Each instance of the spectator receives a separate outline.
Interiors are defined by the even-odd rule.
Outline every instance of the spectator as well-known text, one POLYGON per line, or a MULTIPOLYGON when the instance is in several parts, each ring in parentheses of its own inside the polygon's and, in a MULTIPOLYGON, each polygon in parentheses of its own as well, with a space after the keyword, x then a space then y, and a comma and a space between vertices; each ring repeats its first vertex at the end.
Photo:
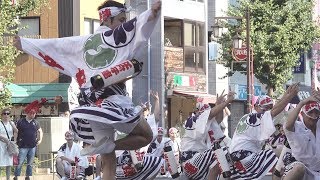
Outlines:
POLYGON ((173 143, 173 148, 174 154, 177 159, 178 164, 179 162, 180 150, 181 144, 181 140, 179 136, 179 132, 178 129, 174 128, 176 127, 171 127, 169 130, 169 137, 173 143))
POLYGON ((7 144, 8 144, 10 140, 12 140, 16 141, 17 137, 17 133, 18 131, 16 127, 12 121, 10 121, 10 110, 6 108, 2 110, 1 114, 0 133, 0 160, 1 158, 0 164, 0 168, 3 167, 5 167, 6 171, 6 179, 9 180, 10 178, 11 167, 13 164, 13 158, 11 154, 10 156, 7 150, 7 144))
POLYGON ((62 145, 58 151, 57 159, 56 160, 56 164, 57 172, 61 178, 61 180, 67 180, 67 176, 71 176, 70 175, 71 164, 74 163, 76 164, 76 173, 77 179, 83 179, 85 174, 85 168, 89 168, 89 163, 87 157, 85 156, 81 156, 80 154, 81 148, 79 144, 75 143, 74 142, 74 133, 68 130, 65 134, 65 138, 67 142, 62 145))
POLYGON ((65 117, 69 118, 70 114, 70 110, 69 112, 68 110, 64 112, 64 117, 65 117))
POLYGON ((42 130, 39 123, 35 118, 36 114, 39 110, 39 104, 35 103, 30 103, 25 109, 26 117, 21 119, 17 122, 18 135, 17 139, 17 143, 19 147, 19 153, 18 157, 19 163, 15 170, 14 175, 15 175, 14 180, 15 180, 19 179, 16 177, 20 176, 21 172, 22 165, 26 158, 27 158, 27 162, 26 175, 25 180, 29 180, 32 175, 33 162, 34 160, 36 150, 36 146, 40 144, 42 140, 43 134, 42 130))

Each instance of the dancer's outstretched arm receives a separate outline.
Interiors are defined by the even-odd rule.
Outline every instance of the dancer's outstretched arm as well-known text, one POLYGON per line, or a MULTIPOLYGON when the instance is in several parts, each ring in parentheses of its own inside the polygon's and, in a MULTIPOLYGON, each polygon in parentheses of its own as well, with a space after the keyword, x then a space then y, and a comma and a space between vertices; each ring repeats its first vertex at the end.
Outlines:
POLYGON ((160 110, 159 99, 158 92, 156 91, 150 91, 151 98, 152 96, 154 100, 154 113, 153 111, 155 118, 156 122, 159 122, 160 118, 160 110))
POLYGON ((272 118, 276 116, 281 112, 282 112, 287 105, 292 99, 292 98, 296 96, 299 90, 299 83, 295 83, 291 85, 287 88, 287 89, 285 93, 282 97, 279 102, 275 104, 275 105, 271 110, 271 114, 272 118))
POLYGON ((216 105, 216 106, 212 108, 210 112, 209 119, 213 119, 211 118, 218 116, 216 115, 219 115, 217 114, 222 112, 223 114, 223 110, 227 105, 228 107, 228 104, 232 102, 234 99, 235 92, 230 91, 226 96, 226 94, 222 94, 225 92, 223 91, 224 92, 218 97, 217 98, 217 102, 218 102, 220 103, 216 105), (227 98, 224 102, 224 97, 227 96, 227 98))

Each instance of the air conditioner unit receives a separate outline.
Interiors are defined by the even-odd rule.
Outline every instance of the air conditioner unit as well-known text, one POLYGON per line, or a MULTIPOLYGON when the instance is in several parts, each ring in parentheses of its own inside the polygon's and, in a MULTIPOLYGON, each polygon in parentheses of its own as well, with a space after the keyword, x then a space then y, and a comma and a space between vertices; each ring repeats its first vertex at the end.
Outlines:
POLYGON ((39 167, 42 168, 50 168, 52 169, 53 162, 52 152, 56 152, 62 145, 62 144, 66 142, 64 136, 65 132, 69 130, 69 119, 66 117, 40 117, 36 119, 39 121, 39 122, 43 132, 43 138, 41 144, 38 146, 37 151, 38 158, 41 163, 40 163, 39 167))
POLYGON ((208 49, 209 53, 208 53, 209 55, 208 60, 210 60, 215 61, 219 59, 222 53, 221 45, 219 43, 215 42, 212 42, 208 43, 208 49))

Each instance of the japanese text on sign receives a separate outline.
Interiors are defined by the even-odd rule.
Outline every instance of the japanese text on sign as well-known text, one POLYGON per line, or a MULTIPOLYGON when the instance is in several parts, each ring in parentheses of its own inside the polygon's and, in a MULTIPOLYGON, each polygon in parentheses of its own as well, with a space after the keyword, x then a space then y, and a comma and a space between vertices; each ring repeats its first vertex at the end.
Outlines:
POLYGON ((126 61, 113 67, 102 72, 101 73, 105 79, 109 79, 107 78, 112 77, 113 73, 115 75, 117 75, 122 72, 127 71, 132 68, 133 68, 133 65, 129 62, 131 61, 126 61))

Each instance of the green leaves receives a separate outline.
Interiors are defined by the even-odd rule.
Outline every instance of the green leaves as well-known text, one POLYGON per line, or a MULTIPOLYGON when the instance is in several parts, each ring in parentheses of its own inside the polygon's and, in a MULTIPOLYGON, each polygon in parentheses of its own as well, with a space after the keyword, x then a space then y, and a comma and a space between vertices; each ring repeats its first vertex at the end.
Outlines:
MULTIPOLYGON (((319 29, 313 21, 312 18, 314 2, 309 0, 253 0, 249 1, 241 0, 238 7, 233 7, 229 9, 228 16, 244 16, 246 7, 248 7, 250 12, 250 22, 251 26, 250 33, 251 46, 254 50, 254 74, 260 81, 268 86, 268 88, 274 88, 279 91, 281 91, 285 83, 292 78, 292 68, 296 65, 301 52, 308 51, 315 40, 319 38, 319 29)), ((241 27, 243 30, 241 35, 245 40, 245 21, 242 21, 238 27, 228 24, 229 31, 219 40, 223 47, 224 52, 220 61, 224 63, 229 68, 233 60, 229 53, 231 47, 232 38, 235 33, 235 29, 241 27)), ((238 71, 244 71, 240 67, 239 70, 237 66, 233 68, 238 71)))
MULTIPOLYGON (((37 10, 36 11, 40 12, 40 6, 48 6, 48 0, 19 0, 19 4, 13 5, 11 0, 2 0, 0 3, 0 16, 1 14, 0 23, 0 81, 6 85, 14 80, 14 73, 15 65, 14 61, 20 53, 12 45, 14 36, 18 31, 17 26, 18 28, 18 17, 25 16, 31 11, 37 10)), ((4 91, 0 92, 0 109, 11 105, 11 95, 9 90, 5 87, 4 91)))

